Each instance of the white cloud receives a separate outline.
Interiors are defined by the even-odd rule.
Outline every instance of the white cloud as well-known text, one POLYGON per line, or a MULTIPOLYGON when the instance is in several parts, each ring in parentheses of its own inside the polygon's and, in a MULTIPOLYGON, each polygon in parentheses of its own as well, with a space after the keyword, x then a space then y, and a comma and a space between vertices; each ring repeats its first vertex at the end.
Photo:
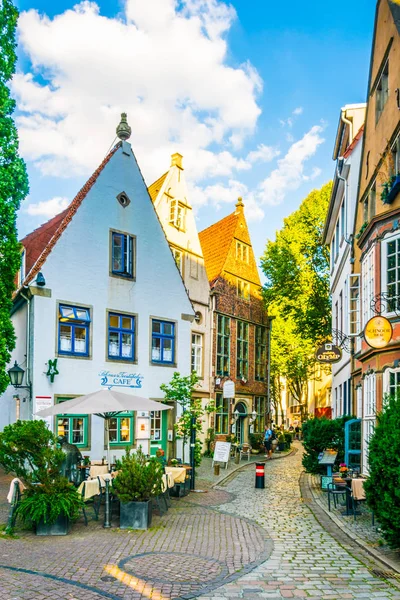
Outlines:
MULTIPOLYGON (((325 140, 320 136, 324 127, 317 125, 311 128, 299 141, 293 143, 284 157, 278 161, 278 167, 272 171, 268 177, 259 185, 259 189, 257 195, 262 204, 272 205, 272 206, 280 204, 288 192, 299 188, 302 182, 311 176, 304 174, 304 166, 306 161, 314 155, 317 149, 325 140)), ((319 175, 318 169, 313 169, 311 177, 319 175)))
POLYGON ((230 179, 227 183, 219 183, 207 186, 203 188, 189 184, 189 194, 193 205, 196 211, 199 207, 207 205, 211 206, 218 211, 223 205, 232 204, 232 210, 239 197, 242 197, 245 207, 245 214, 248 222, 255 221, 261 221, 264 217, 264 212, 252 191, 250 191, 246 185, 239 181, 230 179))
MULTIPOLYGON (((283 128, 287 126, 290 128, 293 126, 295 119, 292 118, 294 117, 289 117, 286 119, 280 119, 279 122, 283 128)), ((303 113, 303 107, 300 106, 300 107, 295 108, 292 112, 292 114, 295 118, 303 113)))
POLYGON ((21 113, 17 120, 22 154, 45 174, 65 177, 88 173, 99 164, 113 140, 120 113, 126 111, 133 131, 131 141, 147 180, 158 177, 165 165, 165 157, 179 149, 185 156, 187 167, 196 169, 196 179, 210 175, 210 154, 214 164, 212 176, 220 175, 220 168, 230 177, 235 170, 250 168, 246 160, 234 157, 234 152, 254 130, 261 111, 257 103, 257 94, 262 90, 262 82, 255 68, 249 63, 234 67, 229 64, 226 35, 236 17, 234 8, 219 0, 184 0, 179 4, 173 0, 127 0, 121 17, 109 18, 102 16, 96 3, 85 1, 51 19, 33 9, 22 13, 19 20, 19 43, 33 65, 29 72, 16 74, 11 85, 21 113))
POLYGON ((281 153, 278 149, 271 146, 267 146, 263 144, 260 144, 255 151, 251 151, 247 156, 246 160, 251 163, 260 162, 270 162, 281 153))
POLYGON ((292 114, 295 115, 301 115, 303 112, 303 107, 298 107, 294 109, 292 114))
POLYGON ((55 197, 46 201, 42 201, 38 203, 34 204, 29 204, 24 211, 28 214, 34 216, 43 216, 47 218, 51 218, 65 209, 69 205, 70 201, 67 197, 55 197))

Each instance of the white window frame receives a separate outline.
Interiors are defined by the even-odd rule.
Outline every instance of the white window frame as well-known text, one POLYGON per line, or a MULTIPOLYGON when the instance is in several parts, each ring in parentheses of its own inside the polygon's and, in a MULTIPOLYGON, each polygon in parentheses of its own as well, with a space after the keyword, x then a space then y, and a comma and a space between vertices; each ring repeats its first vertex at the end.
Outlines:
POLYGON ((359 420, 360 419, 362 418, 363 406, 363 390, 361 385, 359 385, 356 389, 356 394, 357 406, 356 408, 357 412, 356 416, 359 420))
POLYGON ((373 317, 374 313, 371 307, 371 302, 375 295, 375 247, 374 244, 363 258, 361 266, 362 297, 362 325, 364 329, 369 319, 373 317))
MULTIPOLYGON (((400 237, 399 233, 395 232, 390 235, 386 236, 382 242, 381 247, 381 292, 387 292, 388 281, 387 272, 387 250, 389 242, 396 242, 400 237)), ((389 316, 395 316, 395 311, 382 311, 382 314, 389 316)), ((398 279, 397 284, 400 289, 400 282, 398 279)), ((400 265, 400 257, 399 259, 399 267, 400 265)))
POLYGON ((397 394, 395 393, 400 393, 400 368, 389 368, 384 371, 383 378, 383 393, 384 395, 388 394, 389 395, 392 393, 397 394), (395 389, 392 392, 390 383, 391 375, 394 375, 397 380, 394 386, 395 389))
POLYGON ((170 203, 170 210, 169 223, 174 226, 181 231, 185 231, 186 223, 186 208, 184 204, 177 199, 173 199, 170 203))
POLYGON ((368 449, 369 443, 375 428, 376 423, 375 419, 370 418, 368 419, 363 419, 362 424, 362 470, 364 474, 369 474, 369 466, 368 449))
POLYGON ((183 261, 184 255, 182 251, 177 249, 177 248, 172 247, 171 250, 178 268, 181 274, 183 274, 183 261))
POLYGON ((363 385, 363 418, 375 418, 376 414, 376 376, 375 372, 367 374, 364 378, 363 385))
POLYGON ((346 334, 350 337, 358 336, 361 332, 360 296, 360 274, 350 274, 346 277, 345 286, 345 311, 347 315, 346 324, 346 334))
POLYGON ((242 242, 238 240, 236 240, 236 258, 241 261, 248 264, 249 260, 249 245, 242 242))
POLYGON ((201 378, 203 374, 203 335, 196 332, 192 332, 191 359, 191 370, 196 373, 199 378, 201 378))

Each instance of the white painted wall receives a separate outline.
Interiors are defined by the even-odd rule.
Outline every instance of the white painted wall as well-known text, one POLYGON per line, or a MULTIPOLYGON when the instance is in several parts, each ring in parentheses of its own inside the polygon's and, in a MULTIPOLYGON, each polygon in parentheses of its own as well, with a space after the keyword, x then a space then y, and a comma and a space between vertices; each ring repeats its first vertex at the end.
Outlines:
MULTIPOLYGON (((190 374, 190 321, 183 319, 182 315, 193 317, 194 312, 133 154, 129 144, 125 144, 126 155, 120 147, 104 169, 47 259, 42 269, 47 288, 51 289, 51 298, 35 296, 33 305, 34 315, 33 406, 36 396, 75 395, 86 394, 100 389, 100 371, 140 373, 143 377, 142 388, 135 390, 119 387, 121 391, 155 399, 163 399, 160 383, 168 383, 176 370, 185 375, 190 374), (87 305, 92 308, 91 339, 92 346, 91 359, 58 356, 58 374, 52 384, 45 374, 48 360, 57 356, 57 300, 76 305, 87 305), (107 332, 106 309, 137 314, 137 365, 107 360, 107 332), (134 235, 137 239, 136 282, 109 276, 110 228, 134 235), (157 366, 150 363, 151 330, 149 317, 157 317, 176 322, 176 366, 157 366), (131 204, 124 209, 115 197, 123 191, 130 197, 131 204)), ((91 424, 91 456, 97 458, 104 455, 104 422, 93 415, 91 424)), ((17 329, 18 343, 17 359, 20 364, 24 339, 20 314, 16 313, 13 319, 17 329)))

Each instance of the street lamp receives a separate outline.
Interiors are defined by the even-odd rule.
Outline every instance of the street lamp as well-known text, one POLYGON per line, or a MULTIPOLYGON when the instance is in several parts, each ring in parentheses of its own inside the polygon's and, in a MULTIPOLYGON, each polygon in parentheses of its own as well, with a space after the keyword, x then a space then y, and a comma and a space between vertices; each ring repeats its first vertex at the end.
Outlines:
MULTIPOLYGON (((7 372, 10 380, 11 385, 16 389, 27 389, 29 392, 29 400, 31 397, 31 385, 22 385, 25 372, 18 364, 15 360, 14 366, 10 368, 7 372)), ((19 420, 20 416, 20 400, 19 395, 15 394, 14 398, 16 402, 16 419, 19 420)))
POLYGON ((237 421, 240 415, 239 411, 237 410, 239 409, 235 409, 235 411, 233 413, 235 420, 236 421, 237 421))

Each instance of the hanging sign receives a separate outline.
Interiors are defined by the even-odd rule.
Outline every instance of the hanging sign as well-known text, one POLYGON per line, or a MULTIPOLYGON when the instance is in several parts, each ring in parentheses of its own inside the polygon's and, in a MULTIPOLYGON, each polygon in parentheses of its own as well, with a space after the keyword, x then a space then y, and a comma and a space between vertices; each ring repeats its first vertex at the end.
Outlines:
POLYGON ((234 398, 235 396, 235 385, 233 381, 229 380, 228 380, 224 382, 223 387, 223 398, 234 398))
POLYGON ((364 338, 366 342, 370 347, 378 349, 386 347, 392 339, 393 331, 391 323, 387 318, 380 316, 375 316, 368 321, 364 330, 364 338))
POLYGON ((340 361, 342 357, 342 353, 341 349, 337 346, 331 343, 325 343, 317 348, 316 352, 315 357, 318 362, 332 364, 340 361))
POLYGON ((55 382, 54 381, 54 377, 59 374, 59 372, 57 368, 57 358, 53 359, 55 360, 48 360, 48 369, 45 375, 49 377, 51 383, 55 382))
POLYGON ((106 387, 110 390, 114 387, 142 388, 143 375, 137 373, 121 372, 114 373, 106 370, 99 372, 100 379, 101 377, 100 385, 106 387))

